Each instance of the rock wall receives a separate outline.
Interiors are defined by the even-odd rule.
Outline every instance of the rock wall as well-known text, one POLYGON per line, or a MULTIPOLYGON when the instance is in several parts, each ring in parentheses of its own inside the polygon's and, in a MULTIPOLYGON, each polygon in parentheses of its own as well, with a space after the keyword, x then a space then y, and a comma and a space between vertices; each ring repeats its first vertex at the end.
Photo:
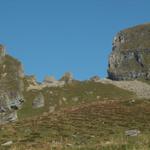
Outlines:
POLYGON ((0 124, 8 122, 17 120, 17 112, 16 110, 20 109, 24 100, 23 94, 24 86, 23 80, 24 74, 22 64, 16 59, 6 54, 6 52, 4 46, 0 45, 0 124))
POLYGON ((109 58, 108 77, 109 78, 113 80, 125 80, 144 79, 150 79, 150 24, 143 24, 145 25, 141 25, 124 30, 120 32, 114 37, 113 44, 112 52, 109 58))

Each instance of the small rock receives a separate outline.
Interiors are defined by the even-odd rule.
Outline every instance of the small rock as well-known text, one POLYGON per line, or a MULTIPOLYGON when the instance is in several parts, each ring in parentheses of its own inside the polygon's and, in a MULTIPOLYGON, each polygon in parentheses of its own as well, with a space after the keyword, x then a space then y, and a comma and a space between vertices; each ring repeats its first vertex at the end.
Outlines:
POLYGON ((67 85, 68 84, 72 83, 73 79, 74 81, 72 73, 68 72, 66 72, 60 80, 60 81, 64 81, 67 85))
POLYGON ((133 129, 135 130, 129 130, 125 131, 125 135, 128 136, 133 136, 131 137, 135 136, 138 136, 141 132, 139 130, 133 129))
POLYGON ((53 94, 53 91, 49 91, 50 94, 53 94))
POLYGON ((97 96, 96 98, 97 100, 100 99, 100 96, 97 96))
POLYGON ((131 103, 135 103, 135 100, 133 99, 132 98, 131 103))
POLYGON ((7 142, 0 145, 2 146, 9 146, 13 144, 13 141, 9 141, 7 142))
POLYGON ((67 99, 68 98, 63 97, 62 96, 62 99, 65 103, 67 99))
POLYGON ((55 110, 55 106, 50 106, 49 109, 49 113, 53 113, 55 110))
POLYGON ((51 76, 46 76, 44 80, 45 83, 52 83, 56 81, 55 77, 51 76))
POLYGON ((72 101, 76 102, 80 99, 78 97, 74 97, 73 96, 72 101))
POLYGON ((90 81, 96 82, 100 81, 100 77, 98 76, 94 76, 90 78, 90 81))

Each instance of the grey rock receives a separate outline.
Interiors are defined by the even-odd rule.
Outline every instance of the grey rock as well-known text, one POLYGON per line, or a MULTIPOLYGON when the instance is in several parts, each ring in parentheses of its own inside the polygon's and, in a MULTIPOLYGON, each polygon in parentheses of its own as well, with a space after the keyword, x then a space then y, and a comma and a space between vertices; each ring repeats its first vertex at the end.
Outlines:
POLYGON ((135 136, 138 136, 141 132, 139 130, 133 129, 135 130, 129 130, 125 131, 125 135, 128 136, 133 136, 131 137, 135 136))
POLYGON ((79 101, 79 97, 74 97, 73 96, 72 101, 77 102, 79 101))
POLYGON ((68 72, 66 72, 62 77, 60 80, 60 81, 64 81, 67 85, 68 84, 72 83, 74 79, 73 80, 73 76, 72 73, 68 72))
POLYGON ((145 79, 150 79, 150 36, 149 32, 150 28, 150 24, 145 24, 143 25, 142 25, 127 29, 120 32, 116 35, 113 41, 113 45, 112 52, 109 58, 108 74, 108 78, 114 80, 126 80, 145 79))
POLYGON ((62 87, 66 84, 65 83, 64 81, 60 81, 56 80, 53 76, 46 76, 43 83, 41 85, 42 88, 47 87, 62 87))
POLYGON ((25 100, 24 99, 23 95, 21 95, 23 94, 17 91, 10 91, 9 94, 9 100, 10 98, 9 103, 11 109, 16 109, 14 110, 19 109, 20 109, 25 100))
POLYGON ((3 62, 3 58, 4 58, 6 53, 5 50, 4 46, 0 44, 0 63, 3 62))
POLYGON ((53 113, 55 111, 56 107, 54 106, 50 106, 49 109, 49 113, 53 113))
POLYGON ((100 81, 100 77, 98 76, 94 76, 90 78, 90 81, 97 82, 99 82, 100 81))
POLYGON ((15 111, 9 111, 8 113, 8 111, 4 113, 0 113, 0 124, 5 124, 10 122, 14 122, 18 120, 17 112, 15 111))
POLYGON ((13 141, 9 141, 7 142, 0 145, 2 146, 9 146, 13 144, 13 141))
POLYGON ((52 83, 56 81, 55 77, 51 76, 46 76, 44 80, 44 83, 52 83))
POLYGON ((39 108, 44 107, 45 103, 44 97, 42 93, 40 93, 34 98, 36 99, 34 99, 32 104, 33 108, 39 108))
POLYGON ((10 111, 11 109, 10 104, 10 100, 7 94, 2 92, 1 91, 0 100, 0 110, 3 112, 10 111))

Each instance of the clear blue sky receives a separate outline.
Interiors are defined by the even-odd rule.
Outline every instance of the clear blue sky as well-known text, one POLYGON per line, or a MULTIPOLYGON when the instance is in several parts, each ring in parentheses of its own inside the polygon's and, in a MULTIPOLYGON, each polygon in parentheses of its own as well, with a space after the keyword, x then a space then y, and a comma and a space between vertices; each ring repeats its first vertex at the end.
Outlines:
POLYGON ((73 73, 76 79, 88 79, 90 76, 97 75, 104 78, 107 74, 107 68, 108 56, 111 51, 112 41, 113 36, 119 31, 125 28, 150 21, 150 0, 0 0, 0 42, 6 46, 8 53, 21 60, 24 66, 25 74, 35 74, 40 81, 43 80, 45 75, 54 75, 58 80, 64 72, 69 71, 73 73))

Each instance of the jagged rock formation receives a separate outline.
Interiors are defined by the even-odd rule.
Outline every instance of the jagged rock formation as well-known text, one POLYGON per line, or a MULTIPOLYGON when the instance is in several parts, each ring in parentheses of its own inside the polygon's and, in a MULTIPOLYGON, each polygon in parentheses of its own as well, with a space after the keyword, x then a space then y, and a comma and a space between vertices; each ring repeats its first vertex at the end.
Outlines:
POLYGON ((73 76, 72 73, 68 72, 66 72, 62 77, 60 80, 60 81, 64 81, 67 85, 68 84, 72 83, 74 79, 73 80, 73 76))
POLYGON ((138 26, 127 29, 120 32, 114 37, 113 44, 112 52, 109 59, 108 78, 115 80, 124 80, 143 79, 150 79, 150 24, 144 24, 138 26))
POLYGON ((60 81, 56 80, 53 76, 46 76, 43 83, 42 82, 42 87, 62 87, 66 84, 65 83, 64 81, 60 81))
POLYGON ((0 45, 0 86, 0 124, 3 123, 11 121, 17 120, 17 115, 16 110, 19 109, 24 101, 23 95, 22 93, 24 89, 23 77, 24 77, 23 69, 21 63, 16 59, 6 54, 4 46, 0 45))
POLYGON ((91 77, 90 80, 90 81, 97 82, 100 80, 100 77, 96 75, 96 76, 91 77))

